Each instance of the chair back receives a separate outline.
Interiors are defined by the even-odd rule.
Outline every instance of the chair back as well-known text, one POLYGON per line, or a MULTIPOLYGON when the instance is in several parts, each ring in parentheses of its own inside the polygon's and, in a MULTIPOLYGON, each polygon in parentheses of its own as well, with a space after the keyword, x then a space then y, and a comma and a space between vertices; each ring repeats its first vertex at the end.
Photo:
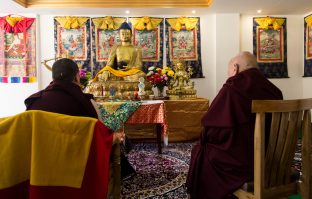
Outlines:
POLYGON ((302 132, 302 174, 300 186, 300 191, 303 199, 312 199, 311 174, 311 119, 312 99, 301 99, 297 100, 254 100, 252 103, 252 112, 256 114, 254 148, 254 198, 258 199, 262 198, 266 199, 292 195, 298 192, 298 181, 294 182, 291 181, 292 166, 297 145, 298 139, 298 134, 302 132), (266 129, 269 134, 267 138, 265 138, 266 129))

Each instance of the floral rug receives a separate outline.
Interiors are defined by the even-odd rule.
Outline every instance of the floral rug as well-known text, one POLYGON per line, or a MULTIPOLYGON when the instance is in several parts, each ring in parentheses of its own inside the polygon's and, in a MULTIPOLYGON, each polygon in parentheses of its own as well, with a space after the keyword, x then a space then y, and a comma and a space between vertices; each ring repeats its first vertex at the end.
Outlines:
POLYGON ((136 171, 135 175, 127 179, 123 180, 122 191, 122 199, 141 199, 146 198, 150 199, 173 198, 186 199, 187 195, 184 186, 189 166, 190 155, 191 153, 192 143, 178 143, 170 144, 166 147, 163 148, 163 154, 157 154, 157 145, 153 143, 143 143, 133 145, 133 150, 128 155, 128 161, 132 164, 136 171))

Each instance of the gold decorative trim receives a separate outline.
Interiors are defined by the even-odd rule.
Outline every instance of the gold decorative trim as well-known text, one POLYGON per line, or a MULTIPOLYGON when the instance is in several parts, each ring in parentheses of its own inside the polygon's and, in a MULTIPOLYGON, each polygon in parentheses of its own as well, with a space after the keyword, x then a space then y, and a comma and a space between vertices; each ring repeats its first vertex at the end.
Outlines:
POLYGON ((309 16, 305 18, 305 22, 307 23, 307 27, 311 27, 312 25, 312 15, 309 16))
POLYGON ((142 7, 146 8, 155 7, 163 8, 188 7, 210 7, 214 0, 191 0, 187 1, 183 0, 174 0, 176 1, 168 0, 132 0, 130 4, 128 0, 13 0, 24 7, 31 8, 89 8, 117 8, 142 7))
POLYGON ((163 18, 155 18, 147 16, 143 16, 145 17, 133 18, 129 18, 129 20, 133 25, 136 30, 152 30, 156 28, 163 20, 163 18))
POLYGON ((12 0, 15 2, 24 7, 27 7, 27 0, 12 0))
POLYGON ((281 18, 271 17, 267 16, 269 17, 256 18, 255 20, 259 26, 260 28, 267 29, 273 28, 275 30, 281 29, 285 21, 285 19, 281 18))

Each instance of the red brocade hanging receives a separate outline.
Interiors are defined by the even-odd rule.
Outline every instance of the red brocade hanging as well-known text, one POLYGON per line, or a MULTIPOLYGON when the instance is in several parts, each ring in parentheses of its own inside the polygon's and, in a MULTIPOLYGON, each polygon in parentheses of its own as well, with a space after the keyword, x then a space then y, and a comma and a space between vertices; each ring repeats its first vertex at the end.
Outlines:
POLYGON ((20 16, 12 15, 8 15, 0 18, 0 83, 21 83, 36 82, 36 60, 35 56, 36 52, 36 35, 35 18, 31 18, 20 16))

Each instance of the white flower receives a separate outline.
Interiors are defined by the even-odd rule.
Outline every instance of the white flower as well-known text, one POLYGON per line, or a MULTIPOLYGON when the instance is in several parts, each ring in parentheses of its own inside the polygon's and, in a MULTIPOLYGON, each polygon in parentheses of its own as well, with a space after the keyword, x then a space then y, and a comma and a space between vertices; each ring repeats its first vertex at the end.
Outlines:
POLYGON ((147 76, 150 76, 154 74, 154 72, 153 71, 149 71, 147 74, 147 76))
POLYGON ((152 66, 148 68, 149 71, 153 71, 155 68, 156 67, 152 66))

